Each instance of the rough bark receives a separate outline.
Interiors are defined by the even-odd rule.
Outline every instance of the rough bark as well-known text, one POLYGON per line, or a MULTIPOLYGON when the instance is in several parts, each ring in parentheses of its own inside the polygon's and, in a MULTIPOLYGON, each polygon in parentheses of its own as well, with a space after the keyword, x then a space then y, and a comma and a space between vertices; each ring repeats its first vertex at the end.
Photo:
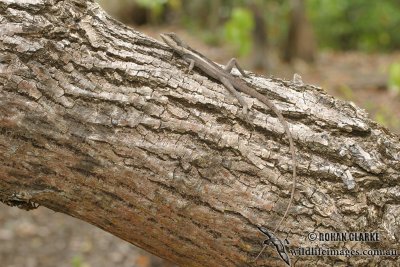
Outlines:
MULTIPOLYGON (((186 65, 164 45, 113 20, 91 1, 3 0, 0 4, 0 171, 0 199, 5 203, 27 209, 35 208, 37 204, 82 219, 155 254, 184 266, 283 266, 274 249, 268 249, 256 263, 252 262, 265 238, 255 227, 261 225, 272 230, 288 204, 291 182, 291 162, 287 139, 276 116, 257 100, 244 96, 251 106, 250 119, 242 116, 238 102, 222 85, 198 72, 186 74, 186 65)), ((296 143, 298 158, 299 181, 290 215, 278 233, 281 238, 288 237, 291 248, 311 246, 352 249, 400 249, 400 186, 400 147, 399 138, 367 118, 366 113, 352 104, 335 99, 316 87, 252 75, 247 81, 256 89, 269 96, 287 118, 296 143), (309 242, 306 234, 313 232, 380 232, 380 242, 309 242)), ((297 266, 323 266, 374 265, 399 266, 399 257, 291 257, 297 266)))

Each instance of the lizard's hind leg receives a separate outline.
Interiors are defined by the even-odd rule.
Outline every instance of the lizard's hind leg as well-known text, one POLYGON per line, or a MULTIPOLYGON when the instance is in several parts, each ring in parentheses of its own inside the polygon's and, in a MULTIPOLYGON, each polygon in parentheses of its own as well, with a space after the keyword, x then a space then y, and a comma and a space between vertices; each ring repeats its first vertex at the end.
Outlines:
POLYGON ((232 58, 227 64, 224 69, 230 73, 234 65, 237 68, 242 75, 242 76, 247 77, 248 77, 248 76, 238 64, 237 60, 235 59, 237 58, 232 58))

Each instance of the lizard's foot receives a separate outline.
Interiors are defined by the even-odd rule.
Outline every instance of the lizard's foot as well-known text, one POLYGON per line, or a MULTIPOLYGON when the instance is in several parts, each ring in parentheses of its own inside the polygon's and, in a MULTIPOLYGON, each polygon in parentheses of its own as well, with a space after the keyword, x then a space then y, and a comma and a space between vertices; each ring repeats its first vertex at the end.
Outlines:
POLYGON ((252 121, 252 115, 251 117, 252 113, 250 109, 249 109, 247 105, 245 106, 243 106, 242 110, 240 112, 240 117, 243 119, 248 122, 252 121))
POLYGON ((243 105, 241 111, 240 110, 240 115, 243 116, 246 120, 250 119, 250 113, 249 109, 247 105, 243 105))
POLYGON ((246 116, 248 116, 249 112, 248 106, 246 105, 244 105, 242 109, 242 113, 246 116))

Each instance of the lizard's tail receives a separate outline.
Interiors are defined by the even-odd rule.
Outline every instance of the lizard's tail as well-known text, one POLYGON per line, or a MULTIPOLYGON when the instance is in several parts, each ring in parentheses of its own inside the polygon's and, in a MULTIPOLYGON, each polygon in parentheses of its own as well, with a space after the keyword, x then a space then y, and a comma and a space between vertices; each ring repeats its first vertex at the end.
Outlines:
POLYGON ((255 263, 259 257, 265 249, 267 246, 265 243, 262 249, 259 253, 254 260, 255 263))
POLYGON ((277 231, 286 217, 289 210, 292 204, 294 196, 296 185, 296 169, 297 163, 295 151, 295 148, 292 136, 287 123, 286 121, 280 112, 275 112, 281 122, 289 140, 289 147, 291 152, 292 160, 292 165, 293 173, 292 171, 293 179, 291 191, 291 195, 290 199, 283 216, 275 228, 273 232, 274 233, 277 231))
POLYGON ((251 95, 253 96, 260 100, 269 108, 276 114, 284 129, 284 130, 288 137, 289 141, 289 147, 291 154, 292 158, 293 180, 290 199, 283 216, 275 228, 276 229, 272 232, 274 233, 278 230, 280 226, 286 217, 289 210, 293 201, 296 185, 296 169, 297 163, 294 143, 293 140, 289 127, 285 119, 280 111, 276 107, 268 98, 261 94, 257 92, 256 92, 251 95))

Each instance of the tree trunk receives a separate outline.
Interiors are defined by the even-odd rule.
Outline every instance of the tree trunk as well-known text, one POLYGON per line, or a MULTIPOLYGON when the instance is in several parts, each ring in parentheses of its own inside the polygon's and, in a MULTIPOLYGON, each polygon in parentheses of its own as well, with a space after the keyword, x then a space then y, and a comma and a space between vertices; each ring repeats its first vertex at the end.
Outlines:
MULTIPOLYGON (((243 96, 251 106, 250 118, 243 118, 238 102, 222 85, 197 71, 186 74, 187 65, 164 45, 111 19, 92 1, 64 0, 1 0, 0 5, 0 171, 0 200, 5 203, 30 210, 38 205, 82 219, 155 254, 184 266, 284 266, 274 247, 268 247, 257 261, 253 262, 266 238, 256 226, 274 229, 288 203, 292 183, 290 154, 287 140, 282 127, 274 114, 254 98, 243 96)), ((278 80, 271 80, 253 75, 247 80, 256 89, 270 97, 287 119, 296 142, 299 176, 294 201, 288 217, 277 234, 280 238, 288 237, 291 249, 310 247, 362 250, 368 249, 399 250, 400 228, 400 162, 400 138, 370 120, 364 112, 353 104, 335 99, 316 87, 278 80), (380 232, 380 242, 311 242, 307 238, 309 232, 380 232)), ((293 256, 289 258, 299 266, 325 266, 372 265, 399 266, 400 257, 357 257, 333 256, 329 257, 293 256)))
POLYGON ((317 48, 312 24, 309 21, 306 12, 306 2, 303 0, 290 0, 290 6, 291 6, 289 19, 289 23, 288 34, 284 50, 284 60, 287 62, 292 62, 292 60, 296 58, 304 60, 307 62, 314 62, 317 48))
POLYGON ((254 2, 250 5, 250 9, 252 13, 254 22, 254 28, 252 33, 253 47, 251 55, 252 60, 252 65, 255 69, 264 71, 265 72, 271 72, 271 58, 269 55, 271 54, 268 35, 268 29, 266 26, 266 18, 265 14, 268 9, 266 3, 258 2, 254 2))

